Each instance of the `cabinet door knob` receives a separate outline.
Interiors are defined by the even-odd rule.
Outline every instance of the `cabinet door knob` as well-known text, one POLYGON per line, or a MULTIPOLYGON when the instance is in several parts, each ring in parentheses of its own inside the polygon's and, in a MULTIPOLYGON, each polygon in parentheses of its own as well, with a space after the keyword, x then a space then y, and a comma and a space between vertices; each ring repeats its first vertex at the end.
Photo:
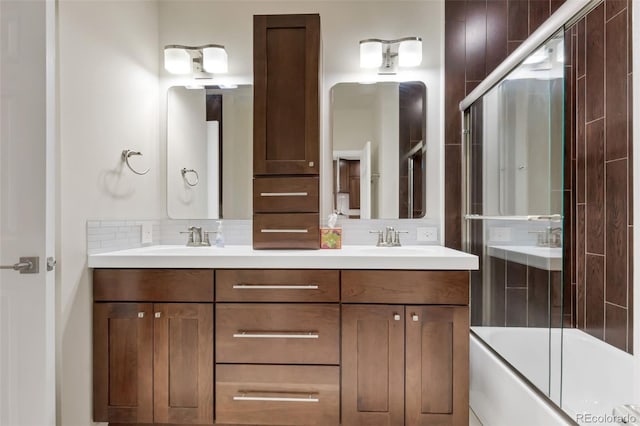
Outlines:
POLYGON ((154 314, 155 318, 160 318, 161 316, 161 312, 157 312, 154 314))
POLYGON ((144 312, 138 312, 137 316, 139 317, 137 318, 144 318, 145 314, 144 312))
POLYGON ((412 319, 414 322, 418 322, 419 320, 419 316, 417 314, 413 313, 412 315, 412 319))
POLYGON ((401 316, 399 314, 395 313, 394 312, 393 318, 395 321, 399 321, 401 318, 401 316))

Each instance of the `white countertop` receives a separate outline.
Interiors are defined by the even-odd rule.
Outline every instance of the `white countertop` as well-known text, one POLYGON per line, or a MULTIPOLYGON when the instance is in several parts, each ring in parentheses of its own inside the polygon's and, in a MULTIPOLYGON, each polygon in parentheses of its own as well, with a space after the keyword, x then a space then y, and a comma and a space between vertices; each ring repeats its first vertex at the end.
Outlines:
POLYGON ((88 267, 93 268, 281 268, 320 269, 395 269, 418 270, 478 270, 478 260, 477 256, 440 246, 407 246, 387 248, 371 246, 345 246, 341 249, 307 250, 253 250, 251 246, 227 246, 223 248, 209 247, 191 247, 172 245, 160 245, 88 255, 88 267))
POLYGON ((488 255, 502 259, 550 271, 562 271, 562 247, 556 248, 533 246, 488 246, 488 255))

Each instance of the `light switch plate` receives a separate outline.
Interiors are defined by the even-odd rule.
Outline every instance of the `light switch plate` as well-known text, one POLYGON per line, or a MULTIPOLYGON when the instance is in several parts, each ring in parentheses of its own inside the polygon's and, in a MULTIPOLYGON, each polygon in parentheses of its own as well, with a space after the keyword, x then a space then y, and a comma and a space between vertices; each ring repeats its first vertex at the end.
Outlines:
POLYGON ((437 227, 417 227, 417 241, 422 242, 438 242, 438 236, 437 227))
POLYGON ((153 240, 152 222, 143 222, 141 225, 141 244, 152 244, 153 240))

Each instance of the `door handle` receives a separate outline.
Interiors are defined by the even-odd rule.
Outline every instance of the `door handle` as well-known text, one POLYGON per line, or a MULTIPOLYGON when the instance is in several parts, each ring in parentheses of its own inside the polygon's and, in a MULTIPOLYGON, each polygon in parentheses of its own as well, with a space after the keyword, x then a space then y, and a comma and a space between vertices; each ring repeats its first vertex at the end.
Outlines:
POLYGON ((33 274, 39 272, 39 257, 20 257, 19 262, 12 265, 4 265, 0 266, 0 268, 5 270, 9 269, 13 270, 18 271, 22 274, 33 274))

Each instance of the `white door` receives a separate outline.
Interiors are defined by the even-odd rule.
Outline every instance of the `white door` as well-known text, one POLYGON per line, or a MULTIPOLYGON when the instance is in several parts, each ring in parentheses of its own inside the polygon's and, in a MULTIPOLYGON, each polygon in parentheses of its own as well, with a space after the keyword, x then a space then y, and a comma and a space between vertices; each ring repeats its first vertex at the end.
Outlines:
POLYGON ((4 267, 18 263, 20 257, 38 257, 38 273, 23 274, 11 269, 0 269, 0 426, 55 426, 55 280, 53 271, 47 272, 47 257, 54 254, 54 219, 55 173, 53 169, 55 126, 55 0, 0 0, 0 265, 4 267))
POLYGON ((371 143, 369 140, 364 146, 360 156, 360 219, 371 219, 371 200, 372 196, 371 189, 371 181, 372 177, 371 168, 371 143))

